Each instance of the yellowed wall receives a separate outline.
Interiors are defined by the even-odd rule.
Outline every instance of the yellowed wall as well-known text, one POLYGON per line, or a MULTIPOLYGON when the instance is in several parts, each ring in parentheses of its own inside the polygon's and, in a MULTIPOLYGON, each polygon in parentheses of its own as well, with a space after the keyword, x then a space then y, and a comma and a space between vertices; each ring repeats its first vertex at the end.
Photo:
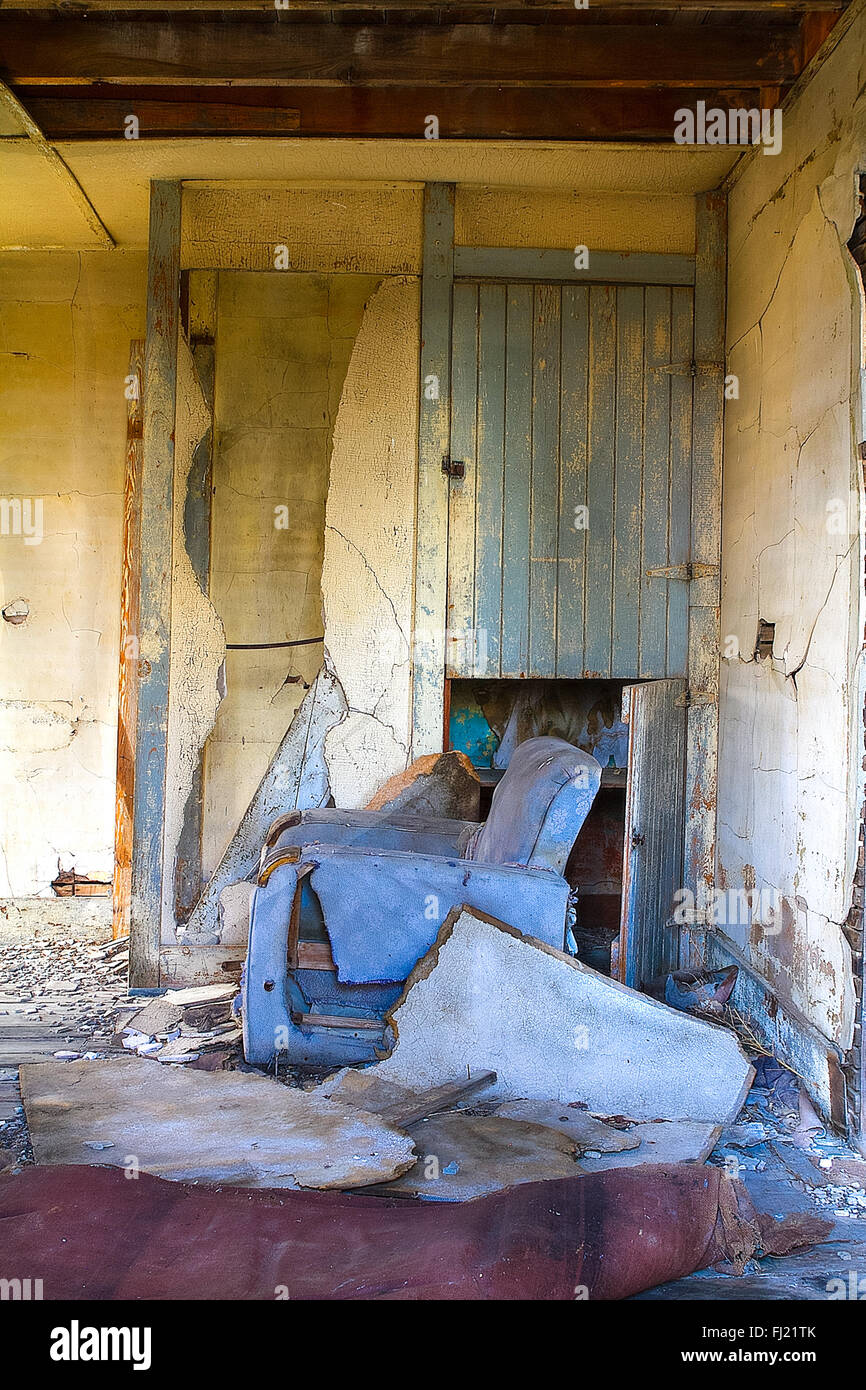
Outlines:
MULTIPOLYGON (((228 643, 287 641, 322 635, 321 580, 331 439, 346 370, 366 301, 379 283, 376 276, 220 272, 216 340, 216 422, 212 532, 211 598, 224 623, 228 643)), ((204 823, 204 870, 213 870, 322 661, 322 645, 266 651, 228 651, 226 661, 226 694, 207 748, 204 823)))
POLYGON ((127 404, 123 393, 131 340, 144 332, 145 258, 141 253, 0 255, 0 498, 42 502, 44 539, 28 546, 20 535, 0 535, 0 608, 19 596, 30 602, 30 618, 21 626, 0 625, 0 896, 47 893, 58 864, 108 879, 112 874, 122 501, 127 404))
POLYGON ((725 927, 779 992, 803 1011, 824 1034, 844 1046, 851 1043, 855 1001, 849 945, 842 930, 850 909, 862 778, 862 697, 858 667, 862 625, 862 554, 858 533, 857 376, 860 330, 853 266, 845 247, 857 213, 857 173, 866 166, 866 100, 862 87, 866 18, 861 16, 784 119, 782 153, 750 156, 730 195, 728 370, 739 378, 739 398, 726 405, 723 534, 722 677, 719 806, 719 870, 722 886, 765 889, 785 902, 775 923, 725 927), (776 624, 773 659, 757 662, 752 656, 759 618, 776 624))

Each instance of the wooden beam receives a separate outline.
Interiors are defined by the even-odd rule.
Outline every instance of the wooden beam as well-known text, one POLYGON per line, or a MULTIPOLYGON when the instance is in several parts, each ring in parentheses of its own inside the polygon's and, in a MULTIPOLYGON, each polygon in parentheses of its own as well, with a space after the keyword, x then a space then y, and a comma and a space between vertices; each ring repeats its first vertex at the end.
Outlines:
POLYGON ((131 113, 139 119, 139 139, 210 135, 281 135, 295 133, 300 127, 300 113, 296 106, 248 104, 233 99, 220 101, 195 101, 186 93, 179 98, 153 100, 152 95, 95 96, 76 87, 74 96, 66 88, 66 95, 43 97, 41 88, 37 97, 30 88, 27 97, 27 107, 52 140, 83 138, 124 139, 125 122, 131 113))
POLYGON ((424 187, 424 240, 422 270, 419 447, 415 568, 412 757, 442 751, 447 587, 448 481, 441 465, 450 448, 450 379, 455 185, 435 182, 424 187))
POLYGON ((135 756, 134 752, 139 672, 138 634, 139 630, 140 562, 140 497, 142 434, 142 390, 144 359, 144 342, 136 339, 131 345, 126 391, 127 403, 127 437, 123 516, 122 560, 115 819, 115 858, 112 915, 113 937, 128 936, 130 927, 135 756))
POLYGON ((802 50, 797 24, 751 27, 745 25, 715 26, 602 25, 582 22, 571 25, 489 24, 360 26, 311 22, 284 24, 277 18, 144 17, 116 18, 26 17, 0 11, 0 54, 12 86, 81 84, 99 82, 151 85, 187 83, 212 84, 415 87, 422 72, 426 87, 467 84, 477 87, 546 85, 576 87, 606 84, 644 88, 651 73, 653 85, 683 87, 784 84, 796 77, 802 50))
MULTIPOLYGON (((401 88, 398 95, 386 88, 236 88, 218 102, 202 98, 208 88, 161 88, 155 101, 153 88, 118 89, 93 87, 24 89, 28 108, 51 139, 120 139, 129 113, 138 116, 141 140, 166 136, 245 135, 357 136, 423 139, 428 115, 439 112, 440 138, 571 140, 673 140, 675 113, 684 101, 681 89, 615 88, 527 88, 477 89, 470 86, 429 89, 421 86, 401 88)), ((701 88, 688 93, 688 104, 703 100, 708 108, 771 108, 778 104, 779 88, 701 88)))
MULTIPOLYGON (((801 13, 805 11, 843 11, 851 0, 751 0, 613 0, 605 12, 667 12, 674 11, 723 13, 734 12, 780 14, 801 13)), ((91 13, 149 12, 154 13, 235 12, 273 14, 276 0, 81 0, 81 7, 91 13)), ((395 0, 289 0, 288 8, 293 12, 325 13, 342 11, 379 13, 407 10, 436 13, 466 12, 466 0, 395 0)), ((472 0, 471 10, 523 15, 574 10, 574 0, 509 0, 505 5, 496 0, 472 0)), ((2 9, 69 13, 69 0, 2 0, 2 9)))
POLYGON ((720 642, 721 493, 725 362, 725 319, 727 240, 727 195, 714 191, 696 197, 696 269, 694 311, 694 358, 699 367, 694 379, 691 523, 691 561, 715 570, 689 583, 689 619, 687 744, 683 886, 694 894, 697 910, 707 906, 715 884, 720 642))
POLYGON ((181 187, 178 182, 156 181, 151 184, 143 422, 139 652, 139 684, 135 751, 130 958, 130 986, 141 988, 158 986, 163 870, 163 851, 171 621, 174 446, 180 290, 181 187))
POLYGON ((517 280, 568 281, 665 285, 690 285, 695 281, 695 262, 693 256, 657 253, 621 253, 590 250, 588 268, 576 269, 574 250, 484 247, 456 247, 454 254, 454 277, 517 280))
POLYGON ((38 124, 24 107, 15 93, 0 81, 0 113, 19 125, 22 137, 28 140, 58 177, 66 192, 78 207, 99 246, 105 249, 115 247, 115 242, 70 168, 46 139, 38 124))

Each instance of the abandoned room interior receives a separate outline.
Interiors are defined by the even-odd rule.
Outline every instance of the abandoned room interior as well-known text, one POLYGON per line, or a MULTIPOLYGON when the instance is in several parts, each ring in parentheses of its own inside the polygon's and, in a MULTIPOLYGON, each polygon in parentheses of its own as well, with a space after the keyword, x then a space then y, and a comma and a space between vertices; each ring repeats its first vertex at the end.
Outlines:
POLYGON ((370 1298, 640 1301, 866 1299, 866 1119, 862 1038, 866 771, 866 0, 665 0, 349 3, 339 0, 3 0, 0 30, 0 1286, 15 1300, 370 1298), (131 1213, 146 1193, 155 1266, 131 1213), (178 1202, 202 1235, 177 1246, 178 1202), (563 1254, 560 1222, 581 1237, 563 1254))

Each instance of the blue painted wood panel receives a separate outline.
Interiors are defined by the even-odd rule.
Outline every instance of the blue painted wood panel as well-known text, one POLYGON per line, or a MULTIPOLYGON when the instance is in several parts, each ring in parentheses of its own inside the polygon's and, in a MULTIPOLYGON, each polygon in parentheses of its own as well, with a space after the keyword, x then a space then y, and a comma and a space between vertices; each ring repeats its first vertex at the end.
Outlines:
POLYGON ((688 585, 684 578, 648 574, 689 560, 692 450, 693 291, 689 286, 460 282, 455 283, 452 376, 454 385, 451 457, 464 462, 465 475, 450 482, 448 613, 451 634, 470 633, 471 639, 449 641, 448 676, 655 679, 686 674, 688 585))

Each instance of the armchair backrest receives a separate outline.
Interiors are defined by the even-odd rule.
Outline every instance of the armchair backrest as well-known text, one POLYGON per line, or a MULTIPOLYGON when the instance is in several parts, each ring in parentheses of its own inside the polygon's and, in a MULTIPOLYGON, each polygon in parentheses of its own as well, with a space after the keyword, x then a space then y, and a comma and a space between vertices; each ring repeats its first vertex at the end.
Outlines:
POLYGON ((563 875, 569 854, 588 814, 601 782, 602 767, 595 758, 561 739, 547 736, 529 739, 517 747, 501 780, 495 790, 488 819, 473 836, 464 856, 478 862, 551 868, 563 875))

